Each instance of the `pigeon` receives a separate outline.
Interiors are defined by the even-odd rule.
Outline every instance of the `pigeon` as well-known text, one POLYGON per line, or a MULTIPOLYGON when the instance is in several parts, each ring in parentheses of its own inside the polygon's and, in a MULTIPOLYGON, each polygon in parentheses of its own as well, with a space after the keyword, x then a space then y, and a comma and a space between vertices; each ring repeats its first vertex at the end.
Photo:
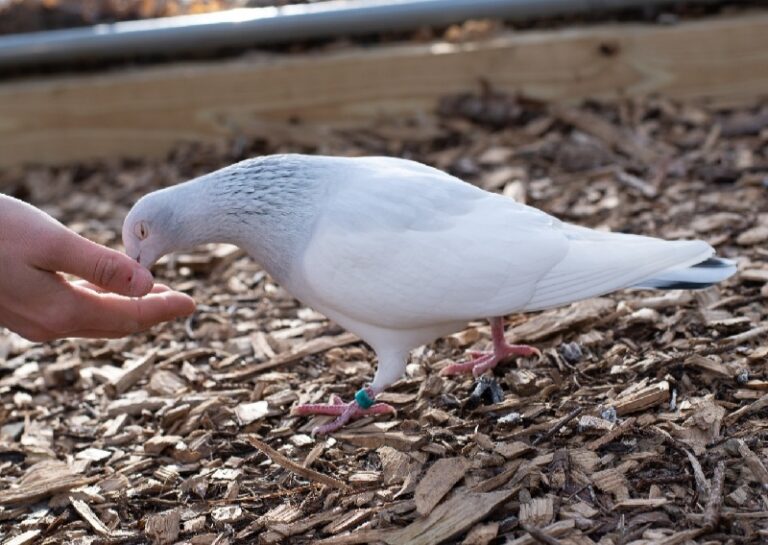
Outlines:
POLYGON ((126 253, 148 269, 164 254, 188 250, 205 243, 236 244, 260 264, 267 273, 297 299, 354 333, 373 348, 379 362, 373 380, 346 403, 334 396, 331 403, 300 405, 293 412, 304 415, 320 414, 337 416, 333 422, 312 430, 316 433, 331 433, 355 417, 393 412, 394 408, 374 398, 402 376, 411 350, 462 329, 472 320, 490 319, 493 350, 471 353, 471 360, 443 368, 443 374, 470 373, 478 376, 510 357, 540 354, 534 347, 508 344, 504 337, 504 315, 549 309, 627 288, 700 289, 729 278, 737 269, 734 261, 717 257, 712 247, 702 240, 669 241, 640 235, 598 231, 569 223, 497 193, 488 192, 437 169, 415 161, 392 157, 341 157, 283 154, 251 158, 186 182, 144 195, 130 210, 122 227, 126 253))

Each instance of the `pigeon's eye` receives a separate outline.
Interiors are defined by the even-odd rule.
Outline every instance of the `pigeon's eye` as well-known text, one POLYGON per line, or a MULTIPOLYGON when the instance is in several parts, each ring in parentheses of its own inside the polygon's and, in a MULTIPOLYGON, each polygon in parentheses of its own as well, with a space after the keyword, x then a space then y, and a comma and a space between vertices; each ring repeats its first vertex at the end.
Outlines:
POLYGON ((149 229, 147 223, 143 221, 137 223, 134 230, 137 237, 141 240, 146 239, 149 235, 149 229))

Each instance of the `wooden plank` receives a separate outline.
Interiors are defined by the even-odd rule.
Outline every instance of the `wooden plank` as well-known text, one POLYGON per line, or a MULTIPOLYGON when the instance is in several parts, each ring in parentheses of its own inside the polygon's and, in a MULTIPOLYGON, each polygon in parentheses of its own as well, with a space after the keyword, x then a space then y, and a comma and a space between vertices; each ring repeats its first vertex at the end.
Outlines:
POLYGON ((481 78, 490 82, 496 89, 553 101, 570 102, 584 98, 659 93, 676 98, 705 98, 736 103, 768 92, 768 14, 760 13, 689 22, 675 26, 641 25, 611 25, 562 30, 506 34, 481 43, 400 45, 285 56, 258 56, 226 62, 181 64, 107 73, 10 82, 0 85, 0 166, 31 162, 56 163, 96 157, 161 156, 181 140, 213 141, 237 131, 251 132, 258 123, 297 117, 309 121, 347 125, 382 116, 431 110, 439 96, 476 89, 481 78))

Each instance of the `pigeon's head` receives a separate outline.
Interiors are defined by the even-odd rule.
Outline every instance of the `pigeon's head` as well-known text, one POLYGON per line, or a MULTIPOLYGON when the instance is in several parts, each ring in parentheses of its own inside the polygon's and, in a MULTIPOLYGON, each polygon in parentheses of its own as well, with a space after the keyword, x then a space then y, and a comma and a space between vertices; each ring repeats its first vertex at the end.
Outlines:
POLYGON ((146 195, 135 204, 125 219, 123 224, 122 235, 126 253, 145 267, 149 268, 161 257, 175 250, 180 249, 173 207, 167 201, 168 194, 162 190, 146 195))

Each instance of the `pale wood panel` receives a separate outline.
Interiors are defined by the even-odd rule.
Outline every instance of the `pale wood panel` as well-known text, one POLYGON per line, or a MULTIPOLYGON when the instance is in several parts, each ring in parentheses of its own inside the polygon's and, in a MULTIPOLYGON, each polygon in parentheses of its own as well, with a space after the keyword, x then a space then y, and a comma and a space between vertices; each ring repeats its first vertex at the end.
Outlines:
POLYGON ((693 22, 673 26, 615 25, 567 30, 510 34, 486 42, 457 45, 392 46, 285 57, 254 57, 250 59, 206 64, 185 64, 85 76, 62 77, 0 85, 0 166, 31 162, 63 162, 96 157, 163 155, 180 140, 213 140, 248 126, 253 119, 284 119, 292 116, 330 124, 351 124, 380 116, 430 110, 441 95, 476 89, 481 78, 488 80, 495 88, 554 101, 575 101, 583 98, 658 93, 677 98, 703 98, 736 102, 768 94, 768 14, 758 14, 693 22))

